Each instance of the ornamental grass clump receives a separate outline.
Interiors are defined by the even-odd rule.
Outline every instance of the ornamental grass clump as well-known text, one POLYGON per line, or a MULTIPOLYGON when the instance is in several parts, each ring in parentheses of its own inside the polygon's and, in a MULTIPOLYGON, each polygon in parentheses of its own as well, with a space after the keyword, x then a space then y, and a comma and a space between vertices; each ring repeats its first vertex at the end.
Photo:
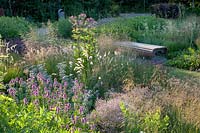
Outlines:
MULTIPOLYGON (((56 129, 51 132, 57 131, 55 130, 63 131, 76 132, 74 131, 83 132, 94 132, 95 127, 91 124, 90 124, 85 116, 86 112, 87 112, 87 108, 84 103, 87 103, 88 100, 86 96, 89 93, 85 90, 83 90, 83 84, 75 80, 71 86, 68 82, 64 81, 59 82, 56 78, 52 79, 46 76, 39 72, 36 76, 34 75, 27 79, 26 81, 21 78, 17 78, 10 81, 8 85, 9 89, 8 88, 8 93, 11 98, 13 98, 18 106, 22 107, 22 113, 24 109, 28 109, 30 105, 34 109, 34 112, 39 112, 43 111, 48 113, 50 113, 47 121, 45 122, 49 123, 54 120, 56 122, 51 125, 53 130, 54 127, 56 129)), ((24 128, 22 127, 24 126, 15 124, 11 126, 20 126, 19 130, 24 128)), ((23 118, 28 121, 35 118, 30 118, 26 117, 28 118, 23 118)), ((16 122, 18 117, 17 113, 15 117, 16 122)), ((26 113, 31 113, 33 110, 31 110, 26 113)), ((37 131, 42 131, 42 129, 40 130, 38 129, 37 131)), ((48 129, 43 129, 45 131, 48 129)), ((34 124, 38 125, 35 122, 34 124)), ((44 125, 46 124, 44 121, 44 125)), ((51 127, 46 126, 49 128, 51 127)), ((32 116, 37 117, 38 116, 32 116)), ((24 130, 27 131, 29 130, 24 130)))

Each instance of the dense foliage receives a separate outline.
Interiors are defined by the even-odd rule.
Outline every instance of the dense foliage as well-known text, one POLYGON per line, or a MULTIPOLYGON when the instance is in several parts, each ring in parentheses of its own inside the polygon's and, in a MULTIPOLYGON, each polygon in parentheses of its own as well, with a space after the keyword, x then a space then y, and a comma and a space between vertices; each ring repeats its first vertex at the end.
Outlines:
POLYGON ((44 71, 37 74, 33 70, 32 76, 28 79, 24 81, 22 78, 17 78, 10 81, 8 91, 9 95, 12 99, 0 95, 0 99, 1 121, 0 119, 1 124, 0 131, 5 132, 26 132, 30 131, 37 132, 93 132, 94 130, 93 125, 90 125, 85 116, 87 109, 86 105, 88 101, 88 92, 82 88, 84 86, 81 84, 77 82, 79 81, 69 82, 64 80, 60 83, 55 79, 51 79, 50 76, 45 74, 44 71))
MULTIPOLYGON (((147 60, 139 58, 131 49, 118 47, 112 44, 117 40, 130 40, 167 46, 169 50, 168 58, 174 58, 171 65, 182 68, 196 70, 200 67, 199 55, 199 50, 190 49, 182 52, 177 51, 192 46, 196 43, 198 49, 200 45, 199 43, 200 27, 198 17, 183 18, 176 20, 170 20, 158 18, 150 16, 137 17, 128 19, 114 19, 117 21, 103 25, 95 25, 96 23, 90 16, 94 15, 101 17, 108 12, 112 14, 114 10, 118 11, 120 2, 117 0, 112 4, 113 11, 103 10, 106 12, 96 13, 98 9, 88 8, 94 4, 98 4, 98 0, 92 1, 61 1, 62 3, 80 4, 77 9, 71 10, 74 6, 69 5, 70 10, 75 14, 81 11, 89 12, 89 16, 83 13, 77 16, 73 16, 69 19, 61 19, 55 22, 49 21, 40 28, 32 27, 29 33, 29 25, 24 19, 18 18, 14 18, 2 17, 5 21, 17 19, 17 22, 10 24, 0 32, 5 33, 3 38, 18 37, 23 37, 26 49, 22 56, 18 53, 14 54, 16 48, 8 49, 6 41, 0 44, 0 66, 0 88, 5 89, 0 91, 0 132, 65 132, 69 133, 90 132, 97 130, 101 132, 148 132, 199 132, 200 105, 198 104, 200 91, 199 87, 193 81, 194 87, 187 83, 183 84, 177 79, 170 76, 162 65, 154 66, 147 60), (16 25, 22 29, 10 31, 16 25), (88 7, 82 7, 85 3, 88 7), (27 36, 22 35, 28 32, 27 36), (27 30, 23 29, 27 25, 27 30), (97 32, 95 27, 92 26, 97 26, 97 32)), ((120 3, 124 5, 129 2, 137 2, 134 0, 124 0, 120 3)), ((48 14, 43 19, 40 15, 40 21, 45 21, 48 14)), ((145 1, 137 1, 142 4, 145 1)), ((100 2, 111 2, 106 0, 100 2)), ((17 42, 13 40, 13 45, 17 42)), ((147 3, 154 2, 149 0, 147 3)), ((41 2, 48 3, 46 0, 41 2)), ((170 72, 175 70, 170 69, 170 72)))
POLYGON ((6 17, 2 16, 4 17, 0 17, 0 34, 1 34, 3 38, 11 38, 20 37, 29 31, 30 25, 25 19, 17 17, 6 17))
POLYGON ((64 8, 66 16, 77 15, 81 13, 81 12, 85 12, 86 13, 90 16, 95 18, 104 17, 108 15, 110 11, 112 5, 112 1, 110 0, 91 0, 87 1, 73 0, 67 0, 63 1, 59 0, 58 1, 50 0, 45 1, 41 0, 31 1, 33 0, 12 0, 6 1, 8 0, 4 0, 0 2, 0 5, 4 8, 5 12, 6 15, 21 16, 23 16, 30 20, 42 21, 43 22, 48 20, 49 19, 54 20, 58 19, 57 12, 59 8, 64 8))
POLYGON ((70 38, 72 33, 72 25, 69 21, 69 18, 65 18, 67 19, 61 19, 58 21, 57 21, 53 24, 55 29, 56 29, 55 32, 57 32, 57 36, 65 38, 70 38))
POLYGON ((200 69, 200 50, 197 50, 190 48, 188 50, 181 52, 174 58, 168 61, 168 64, 174 67, 175 67, 188 70, 199 71, 200 69))
MULTIPOLYGON (((33 20, 43 22, 47 22, 48 19, 53 20, 59 19, 58 18, 58 14, 57 16, 58 9, 63 8, 67 16, 76 15, 77 15, 83 12, 96 19, 112 15, 116 15, 120 12, 142 11, 143 12, 149 9, 150 5, 158 3, 169 2, 174 2, 178 3, 180 2, 188 7, 192 7, 192 0, 160 0, 143 0, 145 1, 137 0, 86 0, 88 1, 82 0, 56 0, 58 1, 52 0, 34 0, 36 1, 28 0, 1 0, 0 3, 0 8, 3 8, 6 15, 13 16, 21 16, 25 17, 30 20, 33 20)), ((199 10, 199 2, 195 1, 195 5, 199 10)))

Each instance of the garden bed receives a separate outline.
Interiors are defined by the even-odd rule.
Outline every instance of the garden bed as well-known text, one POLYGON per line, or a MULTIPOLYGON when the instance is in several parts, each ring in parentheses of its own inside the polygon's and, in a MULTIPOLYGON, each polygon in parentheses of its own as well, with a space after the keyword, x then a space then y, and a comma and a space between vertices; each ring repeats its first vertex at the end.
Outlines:
MULTIPOLYGON (((191 49, 183 53, 179 50, 185 50, 194 45, 194 43, 199 34, 198 20, 190 22, 190 19, 170 20, 161 19, 151 16, 145 16, 132 18, 116 19, 115 22, 99 25, 97 28, 95 21, 91 18, 86 18, 85 13, 78 16, 70 17, 70 20, 64 20, 53 23, 49 22, 41 27, 47 29, 45 34, 40 34, 33 24, 27 23, 18 18, 4 18, 7 19, 17 19, 22 28, 29 27, 26 30, 10 31, 9 24, 2 33, 4 38, 12 37, 15 32, 17 37, 22 39, 26 47, 26 51, 21 54, 8 53, 3 42, 2 53, 5 55, 0 57, 0 89, 4 89, 0 93, 0 132, 55 132, 139 132, 200 132, 200 127, 199 123, 200 117, 198 113, 200 106, 198 102, 200 94, 199 87, 200 82, 197 82, 198 78, 191 78, 188 72, 173 68, 168 68, 164 65, 153 65, 147 60, 138 59, 136 54, 129 48, 119 48, 112 44, 117 41, 135 41, 159 45, 163 45, 169 49, 168 59, 179 62, 173 66, 183 65, 182 61, 198 62, 199 50, 191 49), (186 76, 181 79, 182 75, 186 76), (9 32, 5 32, 7 28, 9 32)), ((187 65, 193 68, 193 64, 187 65)), ((161 59, 154 59, 155 62, 161 59)))

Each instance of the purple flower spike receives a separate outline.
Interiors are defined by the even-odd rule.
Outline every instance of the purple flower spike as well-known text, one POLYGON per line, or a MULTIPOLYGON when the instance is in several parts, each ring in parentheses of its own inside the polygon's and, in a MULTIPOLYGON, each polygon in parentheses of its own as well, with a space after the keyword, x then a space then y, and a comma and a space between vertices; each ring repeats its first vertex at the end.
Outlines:
POLYGON ((13 79, 11 80, 10 80, 9 84, 13 85, 15 82, 15 80, 13 79))
POLYGON ((57 87, 58 85, 57 79, 55 78, 54 80, 53 87, 57 87))
POLYGON ((19 80, 18 76, 17 79, 16 77, 14 81, 16 82, 20 81, 19 80))
POLYGON ((33 88, 31 89, 36 89, 37 88, 37 84, 35 83, 33 83, 31 87, 33 88))
POLYGON ((68 84, 65 80, 64 85, 64 86, 62 87, 67 88, 68 84))
POLYGON ((28 103, 28 102, 27 98, 24 98, 23 101, 24 105, 27 105, 28 103))
POLYGON ((60 111, 60 107, 57 106, 56 109, 56 110, 57 115, 60 111))
POLYGON ((62 86, 63 88, 62 84, 59 84, 59 89, 62 90, 62 86))
POLYGON ((69 129, 69 125, 67 124, 65 128, 68 129, 69 129))
POLYGON ((39 95, 39 88, 36 88, 36 89, 32 91, 32 95, 37 96, 39 95))
POLYGON ((48 88, 46 87, 44 87, 44 92, 48 91, 48 88))
POLYGON ((50 79, 47 79, 46 82, 46 84, 49 84, 50 83, 50 79))
POLYGON ((81 120, 82 123, 86 124, 87 122, 86 116, 85 118, 84 116, 81 120))
POLYGON ((17 92, 14 88, 12 88, 8 89, 9 96, 10 94, 13 98, 15 96, 17 92))
POLYGON ((65 104, 64 109, 66 112, 69 111, 69 110, 71 107, 70 103, 66 103, 68 104, 65 104))
POLYGON ((71 118, 72 123, 75 124, 77 123, 75 122, 77 122, 75 117, 77 116, 74 117, 74 115, 72 115, 71 118))
POLYGON ((79 15, 79 17, 84 18, 86 18, 86 14, 82 13, 79 15))
POLYGON ((19 80, 19 84, 22 84, 23 80, 23 78, 20 78, 19 80))
POLYGON ((52 88, 54 86, 51 84, 49 84, 49 87, 52 88))
POLYGON ((54 106, 50 106, 49 109, 49 110, 53 111, 54 110, 54 106))
POLYGON ((46 91, 45 92, 44 98, 49 98, 50 96, 50 92, 48 90, 46 91))
POLYGON ((79 111, 80 114, 83 114, 84 108, 83 106, 80 106, 79 111))
POLYGON ((63 96, 63 100, 66 100, 67 98, 67 96, 64 92, 63 96))

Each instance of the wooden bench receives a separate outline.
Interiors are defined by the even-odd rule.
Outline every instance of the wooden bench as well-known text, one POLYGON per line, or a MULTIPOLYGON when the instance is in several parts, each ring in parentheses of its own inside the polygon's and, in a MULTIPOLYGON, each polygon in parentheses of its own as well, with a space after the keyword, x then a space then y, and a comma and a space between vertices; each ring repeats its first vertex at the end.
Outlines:
POLYGON ((133 42, 126 41, 122 42, 116 42, 113 44, 118 46, 131 48, 133 49, 140 54, 147 56, 152 56, 161 55, 165 55, 167 52, 167 48, 164 46, 153 45, 149 44, 141 43, 133 42))

